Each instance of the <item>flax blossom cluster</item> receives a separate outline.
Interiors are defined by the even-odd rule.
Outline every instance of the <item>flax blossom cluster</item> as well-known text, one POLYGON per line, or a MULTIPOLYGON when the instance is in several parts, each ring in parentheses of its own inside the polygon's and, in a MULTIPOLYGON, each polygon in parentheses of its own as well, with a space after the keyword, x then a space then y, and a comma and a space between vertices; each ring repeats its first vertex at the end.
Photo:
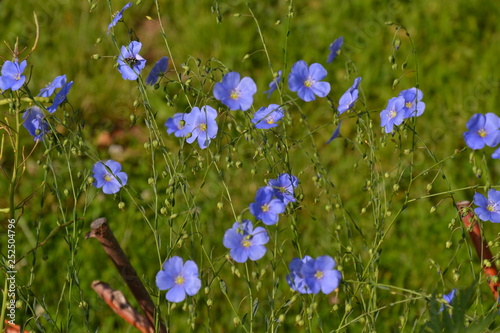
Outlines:
MULTIPOLYGON (((2 66, 0 80, 0 91, 5 91, 7 90, 16 91, 21 89, 26 81, 26 77, 23 73, 27 66, 27 61, 23 60, 20 64, 17 58, 13 61, 5 61, 2 66)), ((49 123, 44 114, 43 109, 37 106, 33 106, 26 109, 22 114, 23 124, 24 128, 32 135, 35 141, 39 141, 43 139, 50 129, 49 123)), ((57 77, 44 88, 42 88, 37 96, 44 97, 51 97, 54 93, 56 89, 61 88, 55 97, 52 104, 45 109, 50 113, 54 113, 61 104, 66 101, 66 98, 74 82, 66 83, 66 75, 62 75, 57 77)))
POLYGON ((340 271, 334 269, 336 263, 334 259, 326 255, 314 259, 310 256, 306 256, 302 259, 298 258, 294 258, 289 264, 290 274, 287 275, 286 279, 290 287, 299 293, 306 294, 323 292, 324 294, 328 294, 338 288, 342 279, 342 275, 340 271))
POLYGON ((218 130, 218 126, 215 120, 217 116, 217 111, 208 105, 206 105, 201 108, 195 107, 188 113, 177 113, 166 121, 165 124, 168 134, 173 134, 177 137, 186 137, 186 141, 191 144, 196 140, 200 148, 203 149, 207 148, 210 144, 211 140, 215 138, 218 130))
MULTIPOLYGON (((290 202, 295 202, 294 194, 294 190, 298 185, 298 179, 294 176, 283 172, 277 179, 273 179, 268 182, 268 186, 265 186, 258 189, 254 202, 250 204, 250 211, 257 219, 262 221, 265 225, 272 225, 277 223, 279 219, 279 215, 285 211, 286 205, 290 202)), ((253 261, 259 260, 265 255, 266 251, 265 245, 269 240, 266 229, 262 227, 258 227, 254 228, 251 220, 242 220, 244 221, 234 223, 232 227, 226 231, 223 240, 223 245, 230 250, 230 255, 233 260, 239 263, 245 262, 249 259, 253 261)))
POLYGON ((411 88, 406 90, 401 91, 399 95, 390 99, 385 109, 380 114, 381 122, 381 126, 385 129, 385 133, 392 133, 394 126, 398 126, 402 124, 405 119, 421 116, 425 109, 425 104, 422 100, 423 94, 418 88, 411 88))
MULTIPOLYGON (((465 142, 468 147, 474 150, 482 149, 486 147, 497 147, 500 143, 500 117, 493 113, 482 114, 477 113, 470 118, 466 125, 468 131, 464 132, 463 136, 465 142)), ((483 194, 475 193, 474 198, 474 202, 478 207, 473 210, 481 221, 490 221, 494 223, 500 223, 500 192, 494 189, 489 189, 486 198, 483 194)), ((495 159, 500 159, 500 147, 490 156, 495 159)))

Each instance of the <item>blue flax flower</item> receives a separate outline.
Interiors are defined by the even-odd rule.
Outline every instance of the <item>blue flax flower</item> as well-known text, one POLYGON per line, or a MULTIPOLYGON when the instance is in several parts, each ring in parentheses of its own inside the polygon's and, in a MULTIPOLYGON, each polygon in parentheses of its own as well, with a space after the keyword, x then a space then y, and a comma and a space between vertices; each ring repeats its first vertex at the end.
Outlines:
POLYGON ((341 54, 341 50, 340 49, 343 43, 343 38, 342 36, 333 41, 335 42, 329 45, 330 53, 327 59, 327 63, 329 63, 333 62, 336 57, 341 54))
POLYGON ((496 149, 494 153, 490 156, 494 159, 500 159, 500 148, 499 148, 497 149, 496 149))
POLYGON ((146 64, 146 60, 138 54, 142 46, 141 42, 133 41, 127 47, 123 46, 122 45, 120 54, 117 61, 118 65, 118 71, 122 74, 122 78, 126 80, 136 80, 138 76, 144 68, 146 64))
POLYGON ((198 268, 195 262, 191 260, 187 260, 184 264, 183 259, 177 256, 174 256, 166 261, 163 265, 163 269, 158 272, 156 276, 156 284, 159 290, 169 290, 166 295, 166 299, 171 302, 175 302, 176 303, 181 302, 185 299, 186 295, 193 296, 201 289, 201 280, 199 279, 198 268))
POLYGON ((272 128, 277 126, 276 122, 280 120, 280 119, 284 117, 284 113, 282 109, 279 105, 275 104, 271 104, 267 107, 263 107, 258 110, 254 115, 252 121, 255 125, 256 128, 261 129, 267 129, 272 128))
POLYGON ((268 94, 268 98, 270 98, 271 94, 277 89, 277 87, 281 80, 282 76, 282 72, 280 69, 277 74, 278 74, 276 78, 273 79, 269 85, 269 90, 265 91, 264 93, 268 94))
POLYGON ((334 269, 336 263, 334 259, 329 256, 321 256, 314 260, 310 260, 304 263, 302 270, 306 285, 312 293, 319 293, 321 290, 324 294, 328 294, 337 289, 342 278, 342 274, 337 270, 334 269))
POLYGON ((23 115, 23 121, 24 119, 23 125, 34 138, 34 141, 42 140, 44 135, 48 132, 49 128, 47 121, 44 119, 44 115, 40 108, 36 106, 34 106, 30 108, 29 107, 23 115))
POLYGON ((273 190, 274 195, 278 200, 282 201, 285 205, 291 202, 295 202, 296 200, 294 197, 294 190, 298 185, 298 179, 293 175, 286 173, 281 173, 277 179, 273 179, 269 180, 268 184, 273 190))
POLYGON ((292 289, 300 293, 304 294, 308 294, 313 293, 307 286, 302 270, 304 264, 314 259, 311 257, 306 255, 303 259, 297 258, 292 259, 289 265, 290 273, 286 277, 287 282, 292 289))
POLYGON ((186 120, 185 119, 187 115, 187 113, 177 113, 172 117, 167 119, 167 120, 164 125, 167 127, 167 131, 168 135, 173 133, 176 137, 184 137, 188 134, 191 133, 192 129, 189 125, 186 124, 186 120))
POLYGON ((328 144, 332 141, 338 137, 339 137, 340 133, 340 129, 341 125, 342 122, 339 122, 338 126, 337 126, 329 140, 325 143, 328 144))
POLYGON ((357 77, 354 81, 353 85, 343 94, 339 101, 339 107, 336 109, 340 112, 338 113, 341 114, 350 109, 354 106, 354 104, 358 98, 358 87, 361 80, 361 77, 357 77))
POLYGON ((250 211, 258 220, 262 220, 264 224, 268 225, 272 225, 277 223, 279 219, 279 215, 285 211, 286 205, 282 200, 277 199, 273 199, 274 193, 274 189, 270 186, 265 186, 258 189, 256 195, 255 200, 256 201, 250 204, 250 211))
MULTIPOLYGON (((443 295, 443 297, 444 301, 450 305, 451 305, 455 296, 457 289, 455 288, 448 294, 443 295)), ((439 312, 442 312, 444 309, 444 305, 442 304, 440 309, 439 312)))
POLYGON ((381 119, 381 126, 385 128, 385 133, 391 133, 393 130, 393 126, 397 126, 401 124, 404 120, 406 114, 404 110, 404 105, 405 101, 403 97, 392 97, 388 102, 386 109, 382 111, 380 115, 381 119))
POLYGON ((66 75, 60 75, 62 76, 58 76, 51 82, 45 87, 41 89, 38 95, 38 96, 43 97, 49 97, 53 94, 55 90, 64 86, 66 82, 66 75))
POLYGON ((59 92, 55 96, 53 104, 46 109, 51 113, 55 112, 56 110, 59 106, 61 104, 65 101, 68 94, 73 84, 73 81, 70 82, 65 84, 59 92))
POLYGON ((10 89, 13 91, 19 90, 24 83, 26 78, 22 74, 25 69, 27 65, 26 59, 19 64, 17 59, 13 62, 9 61, 5 61, 3 65, 1 70, 0 83, 0 90, 5 90, 10 89))
POLYGON ((488 190, 488 199, 483 195, 479 193, 475 193, 474 198, 474 202, 478 207, 475 208, 474 211, 481 221, 490 221, 496 223, 500 223, 500 191, 493 189, 488 190))
POLYGON ((307 102, 315 100, 315 94, 319 97, 325 97, 330 91, 330 84, 321 80, 325 78, 327 74, 326 70, 320 63, 314 63, 309 68, 305 61, 301 60, 294 64, 289 75, 288 82, 290 90, 298 93, 298 96, 303 100, 307 102))
POLYGON ((500 118, 493 113, 488 113, 485 115, 477 113, 472 116, 466 124, 468 131, 463 134, 466 143, 468 147, 475 150, 484 148, 484 146, 495 147, 500 143, 500 118))
POLYGON ((245 111, 249 109, 253 103, 253 95, 258 91, 255 82, 249 77, 244 77, 240 82, 240 74, 236 72, 229 72, 224 76, 222 82, 215 83, 214 90, 214 97, 232 110, 240 110, 245 111))
POLYGON ((123 12, 127 9, 132 6, 132 2, 129 2, 118 12, 115 14, 111 22, 108 26, 108 33, 109 33, 111 28, 115 26, 122 18, 123 12))
POLYGON ((420 100, 423 98, 423 94, 420 89, 415 88, 411 88, 406 90, 401 91, 399 95, 405 99, 405 103, 404 110, 406 114, 405 118, 417 117, 423 114, 425 107, 425 103, 420 100))
POLYGON ((92 169, 94 181, 93 185, 97 188, 103 188, 103 192, 106 194, 113 194, 118 192, 122 186, 127 184, 128 177, 126 173, 121 171, 122 167, 120 163, 112 160, 109 160, 105 162, 99 162, 95 163, 92 169))
POLYGON ((197 139, 199 147, 203 149, 208 147, 212 139, 216 137, 218 129, 215 119, 217 116, 217 111, 210 106, 206 105, 201 108, 195 107, 192 109, 190 113, 186 114, 184 118, 185 123, 185 127, 179 134, 186 132, 190 130, 191 135, 185 140, 191 144, 197 139))
POLYGON ((235 222, 232 227, 225 232, 223 240, 223 245, 230 250, 230 255, 237 263, 244 263, 249 259, 253 261, 259 260, 265 255, 266 251, 264 244, 268 244, 269 238, 266 229, 259 227, 253 229, 253 223, 249 220, 244 220, 241 222, 235 222))
POLYGON ((159 60, 157 61, 151 70, 150 74, 147 76, 146 80, 146 84, 151 85, 155 85, 158 80, 158 78, 163 76, 167 70, 168 68, 168 64, 169 58, 165 56, 159 60))

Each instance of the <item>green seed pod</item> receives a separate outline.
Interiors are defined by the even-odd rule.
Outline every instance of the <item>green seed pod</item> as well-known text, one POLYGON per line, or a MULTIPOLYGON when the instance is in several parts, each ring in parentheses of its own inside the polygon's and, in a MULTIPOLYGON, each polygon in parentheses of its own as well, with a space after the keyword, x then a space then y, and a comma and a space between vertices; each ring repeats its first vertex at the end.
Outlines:
POLYGON ((151 178, 148 178, 148 183, 149 185, 153 185, 155 182, 155 181, 153 177, 149 177, 151 178))
POLYGON ((93 56, 92 54, 92 58, 96 60, 98 60, 102 57, 98 54, 94 54, 93 56))

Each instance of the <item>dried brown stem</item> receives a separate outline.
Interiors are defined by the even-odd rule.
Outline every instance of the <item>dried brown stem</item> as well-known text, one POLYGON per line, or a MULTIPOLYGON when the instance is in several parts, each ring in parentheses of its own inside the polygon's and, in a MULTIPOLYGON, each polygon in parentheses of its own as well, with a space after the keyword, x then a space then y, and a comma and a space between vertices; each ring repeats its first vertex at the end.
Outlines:
POLYGON ((481 262, 484 273, 489 277, 488 283, 496 302, 498 299, 498 290, 500 283, 490 278, 498 275, 498 271, 494 262, 492 254, 488 246, 485 238, 481 236, 481 231, 473 210, 470 207, 470 201, 462 201, 455 204, 456 205, 460 213, 461 218, 467 230, 481 262), (489 264, 485 265, 485 260, 487 260, 489 264))
POLYGON ((107 303, 112 310, 129 323, 144 333, 154 333, 154 327, 147 318, 140 314, 130 305, 121 291, 112 289, 108 284, 100 281, 94 281, 91 286, 97 294, 107 303))
MULTIPOLYGON (((4 320, 5 328, 5 333, 20 333, 21 331, 21 327, 20 326, 15 324, 11 324, 8 320, 4 320)), ((29 333, 31 332, 25 330, 21 332, 27 333, 29 333)))
MULTIPOLYGON (((135 270, 130 263, 122 249, 113 234, 107 222, 106 218, 98 218, 90 224, 91 230, 86 236, 86 238, 94 238, 98 240, 109 257, 113 262, 115 266, 127 284, 133 295, 150 323, 154 328, 155 320, 155 306, 149 294, 139 278, 135 270)), ((164 326, 160 325, 160 332, 165 332, 164 326)))

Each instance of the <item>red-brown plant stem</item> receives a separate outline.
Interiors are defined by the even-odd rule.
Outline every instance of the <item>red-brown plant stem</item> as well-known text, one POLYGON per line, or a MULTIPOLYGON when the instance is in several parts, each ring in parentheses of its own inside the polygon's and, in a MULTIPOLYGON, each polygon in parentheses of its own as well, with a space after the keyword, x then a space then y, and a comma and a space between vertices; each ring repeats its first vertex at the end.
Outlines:
POLYGON ((470 207, 470 201, 463 201, 456 203, 456 205, 460 213, 461 218, 467 230, 481 262, 484 273, 489 276, 488 283, 495 300, 498 301, 498 290, 500 283, 491 278, 499 275, 491 252, 487 244, 486 239, 481 236, 481 231, 478 222, 479 221, 470 207), (486 266, 484 260, 486 260, 490 263, 486 266))
MULTIPOLYGON (((21 328, 20 326, 15 324, 11 324, 8 320, 4 320, 5 329, 4 332, 7 333, 19 333, 21 332, 21 328)), ((25 330, 24 333, 30 333, 30 332, 25 330)))
POLYGON ((140 314, 130 305, 121 291, 112 289, 108 284, 100 281, 94 281, 91 286, 97 294, 107 303, 112 310, 129 323, 138 329, 143 333, 154 333, 154 326, 149 322, 147 318, 140 314))
MULTIPOLYGON (((154 328, 155 322, 155 306, 149 294, 139 278, 135 270, 132 266, 115 237, 107 222, 106 218, 99 218, 92 222, 90 226, 91 230, 86 236, 86 238, 96 238, 101 244, 103 248, 127 284, 133 295, 150 323, 154 328)), ((166 332, 166 328, 160 323, 160 332, 162 333, 166 332)))

